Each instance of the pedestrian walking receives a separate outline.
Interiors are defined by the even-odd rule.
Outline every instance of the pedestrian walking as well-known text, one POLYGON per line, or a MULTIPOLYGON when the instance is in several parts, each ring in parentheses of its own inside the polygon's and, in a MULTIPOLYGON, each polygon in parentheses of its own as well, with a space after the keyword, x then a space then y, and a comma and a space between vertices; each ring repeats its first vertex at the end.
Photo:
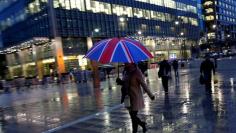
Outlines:
POLYGON ((214 57, 214 66, 216 70, 217 68, 217 57, 214 57))
POLYGON ((167 95, 168 91, 168 81, 170 78, 171 71, 171 67, 167 60, 164 59, 164 60, 160 62, 159 66, 159 70, 158 75, 162 80, 162 84, 165 92, 167 95))
POLYGON ((210 59, 209 57, 205 57, 207 58, 201 63, 200 70, 201 76, 203 76, 204 80, 205 88, 207 92, 211 92, 211 87, 212 73, 212 71, 215 76, 215 68, 214 64, 210 59))
POLYGON ((138 63, 138 66, 141 71, 144 75, 146 78, 148 75, 147 71, 148 69, 148 63, 145 61, 146 62, 142 61, 138 63))
MULTIPOLYGON (((127 108, 129 112, 131 119, 132 123, 133 133, 136 133, 138 129, 138 125, 139 125, 143 128, 143 132, 147 132, 146 123, 140 120, 137 115, 139 110, 143 109, 144 107, 143 90, 147 93, 151 100, 154 100, 155 98, 155 97, 148 88, 144 80, 144 77, 142 73, 138 67, 133 63, 126 63, 125 65, 125 69, 124 73, 123 78, 122 80, 118 78, 117 81, 118 84, 121 84, 124 90, 122 90, 124 94, 121 95, 126 95, 130 98, 126 99, 127 100, 131 101, 130 102, 130 106, 128 107, 127 108), (141 88, 142 85, 143 91, 141 88), (126 88, 126 92, 125 90, 126 88)), ((122 102, 124 101, 125 99, 123 99, 122 98, 122 102)), ((121 97, 124 98, 124 96, 121 97)))
POLYGON ((178 73, 178 61, 176 60, 174 60, 172 64, 174 70, 175 78, 178 78, 179 74, 178 73))

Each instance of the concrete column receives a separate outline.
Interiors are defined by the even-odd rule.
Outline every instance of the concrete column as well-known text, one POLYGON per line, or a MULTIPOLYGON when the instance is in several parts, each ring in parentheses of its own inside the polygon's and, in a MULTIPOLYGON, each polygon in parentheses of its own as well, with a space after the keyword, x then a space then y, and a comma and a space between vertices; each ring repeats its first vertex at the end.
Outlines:
POLYGON ((9 78, 12 79, 14 75, 13 74, 13 69, 10 67, 12 66, 15 59, 13 58, 15 58, 14 55, 15 54, 6 54, 6 60, 8 68, 9 78))
POLYGON ((36 66, 36 69, 39 81, 40 80, 42 80, 43 76, 43 72, 44 74, 43 69, 42 54, 41 56, 42 51, 42 47, 40 46, 33 45, 32 48, 33 54, 33 58, 35 62, 36 66))
POLYGON ((64 58, 63 60, 64 55, 63 50, 61 37, 54 37, 56 38, 52 40, 52 46, 54 53, 54 55, 56 63, 57 68, 57 72, 60 76, 62 73, 65 73, 65 67, 64 58))
MULTIPOLYGON (((91 64, 92 72, 93 70, 93 80, 94 88, 99 88, 100 86, 100 79, 98 67, 98 62, 94 61, 88 61, 91 62, 87 64, 91 64)), ((93 45, 93 42, 91 37, 87 37, 87 46, 89 50, 93 45)))
POLYGON ((21 50, 20 52, 19 50, 19 54, 18 52, 19 56, 20 62, 22 70, 22 74, 24 74, 21 76, 27 77, 27 71, 26 60, 27 52, 29 51, 25 50, 21 50))

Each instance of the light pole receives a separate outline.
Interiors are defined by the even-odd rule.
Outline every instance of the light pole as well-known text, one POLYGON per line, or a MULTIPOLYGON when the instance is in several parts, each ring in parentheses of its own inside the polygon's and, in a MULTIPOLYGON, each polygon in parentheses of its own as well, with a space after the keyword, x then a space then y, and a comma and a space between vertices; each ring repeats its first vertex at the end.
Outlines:
POLYGON ((118 17, 118 25, 119 29, 118 36, 119 37, 123 36, 126 29, 127 30, 128 29, 127 24, 128 18, 121 16, 122 17, 118 17))
MULTIPOLYGON (((100 79, 98 65, 100 64, 98 62, 94 61, 90 60, 92 61, 90 61, 93 72, 93 82, 94 88, 99 88, 100 86, 100 79)), ((100 31, 100 29, 98 28, 96 28, 91 32, 92 44, 94 44, 93 38, 96 33, 97 35, 100 31)))
POLYGON ((181 21, 177 20, 174 22, 176 29, 175 27, 175 32, 177 39, 178 46, 179 45, 181 45, 180 48, 179 46, 181 56, 182 56, 181 52, 182 53, 181 49, 182 47, 183 46, 180 44, 180 39, 179 36, 181 36, 181 37, 185 34, 182 32, 179 33, 180 29, 179 31, 181 21), (177 29, 178 26, 178 31, 177 29))

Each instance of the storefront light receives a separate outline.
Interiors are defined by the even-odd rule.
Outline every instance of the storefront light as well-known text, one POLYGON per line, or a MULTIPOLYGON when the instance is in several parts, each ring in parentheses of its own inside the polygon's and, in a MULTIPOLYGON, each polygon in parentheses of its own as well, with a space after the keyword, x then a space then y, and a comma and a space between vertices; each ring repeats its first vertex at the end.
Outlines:
POLYGON ((55 59, 53 58, 49 59, 46 59, 41 62, 44 64, 51 63, 55 62, 55 59))

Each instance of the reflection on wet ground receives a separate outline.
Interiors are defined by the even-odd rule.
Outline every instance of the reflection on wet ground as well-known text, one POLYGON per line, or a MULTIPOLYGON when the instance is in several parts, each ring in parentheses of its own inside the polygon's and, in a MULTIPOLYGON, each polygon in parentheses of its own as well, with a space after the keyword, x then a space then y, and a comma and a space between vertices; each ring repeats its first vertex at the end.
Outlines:
MULTIPOLYGON (((86 83, 74 84, 74 83, 58 85, 36 86, 30 90, 14 93, 0 95, 0 104, 2 108, 0 111, 0 132, 28 133, 35 132, 52 131, 64 133, 71 132, 87 133, 126 132, 131 132, 131 124, 128 113, 120 104, 120 88, 116 86, 115 79, 111 79, 101 82, 101 88, 93 88, 93 83, 90 82, 86 83)), ((139 113, 140 117, 147 122, 150 133, 167 132, 202 132, 206 133, 215 132, 236 132, 234 125, 236 118, 235 110, 236 106, 235 87, 236 67, 229 64, 235 64, 236 60, 220 60, 218 66, 218 78, 219 82, 215 84, 212 90, 212 94, 206 94, 203 86, 198 83, 199 69, 192 64, 191 69, 180 69, 179 83, 175 83, 176 81, 173 77, 170 84, 169 94, 165 95, 161 86, 160 81, 157 76, 157 70, 153 69, 149 71, 149 77, 147 80, 150 87, 155 93, 156 97, 156 101, 150 101, 146 96, 145 101, 146 107, 139 113)), ((195 62, 195 66, 200 64, 195 62)))

